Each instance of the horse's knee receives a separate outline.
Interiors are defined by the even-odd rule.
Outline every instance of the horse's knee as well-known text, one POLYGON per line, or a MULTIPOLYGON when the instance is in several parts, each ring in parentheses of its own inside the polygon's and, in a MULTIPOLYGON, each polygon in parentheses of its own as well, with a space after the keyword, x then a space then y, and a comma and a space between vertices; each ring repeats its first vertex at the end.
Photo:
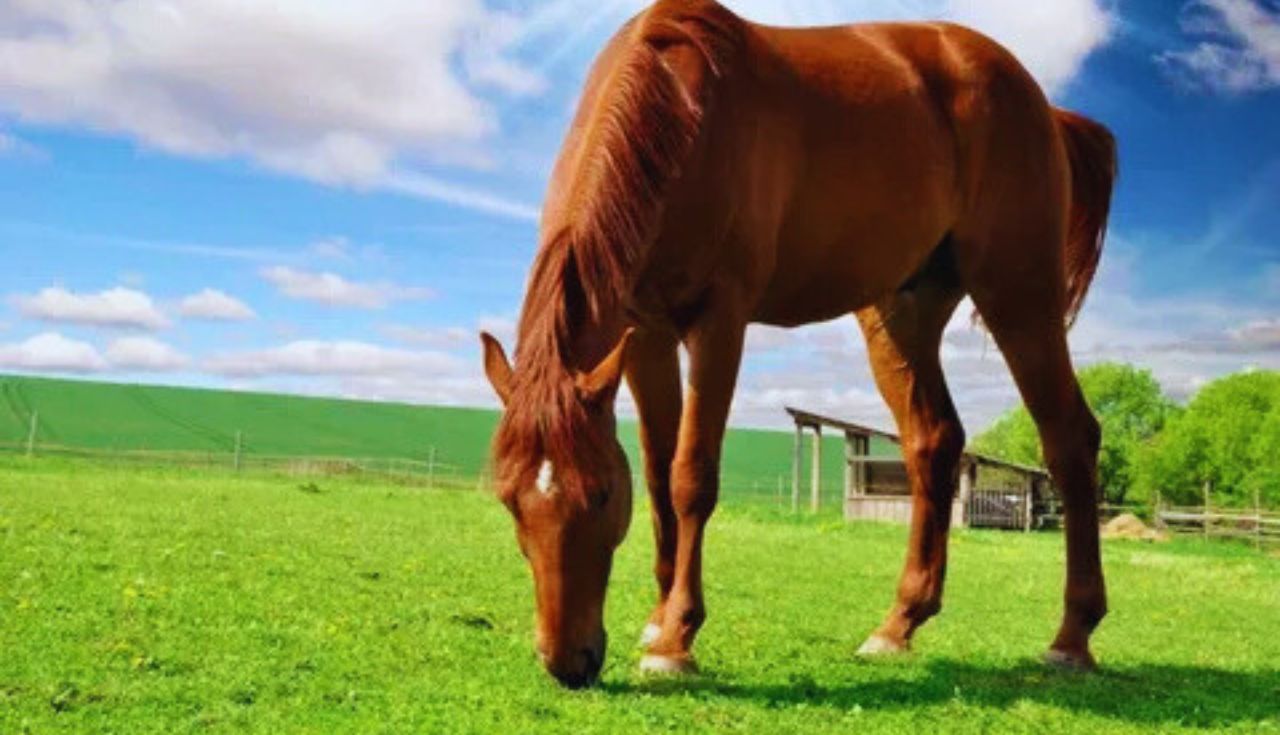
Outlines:
POLYGON ((1059 480, 1066 500, 1071 500, 1071 494, 1074 487, 1092 486, 1096 481, 1096 467, 1102 439, 1101 425, 1082 398, 1071 420, 1061 422, 1042 433, 1044 457, 1046 464, 1055 478, 1059 480))
POLYGON ((672 465, 672 505, 677 517, 707 517, 714 509, 718 496, 719 474, 719 463, 715 458, 703 456, 678 458, 672 465))
POLYGON ((923 475, 928 484, 930 493, 936 495, 951 495, 954 491, 952 485, 965 445, 966 438, 963 426, 957 418, 949 418, 935 422, 926 429, 915 432, 906 449, 908 463, 923 475))

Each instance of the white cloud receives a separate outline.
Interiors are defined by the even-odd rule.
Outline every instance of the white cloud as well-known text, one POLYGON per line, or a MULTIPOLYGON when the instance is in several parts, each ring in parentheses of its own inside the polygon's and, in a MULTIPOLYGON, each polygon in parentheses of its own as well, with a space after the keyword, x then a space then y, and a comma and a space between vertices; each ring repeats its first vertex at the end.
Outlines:
POLYGON ((1051 94, 1061 91, 1076 74, 1089 54, 1106 42, 1110 34, 1113 19, 1099 0, 1055 0, 1051 2, 1027 2, 1023 0, 947 0, 944 13, 948 18, 973 27, 991 36, 1008 47, 1051 94))
POLYGON ((1203 38, 1191 47, 1157 54, 1156 60, 1179 79, 1193 86, 1219 91, 1239 93, 1280 87, 1280 10, 1269 8, 1253 0, 1193 0, 1183 8, 1183 26, 1188 33, 1203 38))
POLYGON ((56 332, 45 332, 18 343, 0 344, 0 367, 18 370, 81 373, 95 372, 107 369, 108 363, 91 344, 67 338, 56 332))
POLYGON ((184 297, 179 304, 179 312, 184 318, 201 319, 221 321, 244 321, 256 318, 255 312, 241 301, 219 290, 206 288, 199 292, 184 297))
POLYGON ((486 143, 498 130, 497 113, 479 90, 521 95, 539 92, 544 81, 510 57, 514 18, 487 8, 482 0, 373 0, 359 4, 305 0, 259 3, 236 0, 187 0, 183 2, 64 0, 57 2, 19 2, 0 5, 0 59, 0 109, 29 123, 77 126, 123 136, 167 153, 200 157, 244 157, 266 168, 330 184, 377 187, 399 168, 482 158, 486 143))
POLYGON ((380 309, 395 301, 428 299, 434 295, 430 289, 418 287, 407 287, 385 282, 365 283, 350 281, 335 273, 306 271, 283 266, 275 266, 261 271, 261 276, 290 298, 315 302, 331 306, 380 309))
POLYGON ((478 332, 462 327, 416 327, 404 325, 385 325, 381 330, 384 335, 398 342, 424 348, 449 350, 468 345, 478 340, 478 332))
POLYGON ((114 340, 107 348, 106 358, 113 369, 123 369, 153 372, 162 372, 176 370, 186 367, 190 362, 189 358, 168 344, 150 337, 125 337, 114 340))
MULTIPOLYGON (((1061 92, 1078 71, 1089 54, 1108 40, 1113 20, 1105 0, 1055 0, 1051 2, 1027 2, 1023 0, 788 0, 723 0, 736 12, 756 22, 793 26, 841 24, 860 21, 945 19, 967 24, 991 36, 1010 48, 1051 94, 1061 92)), ((565 54, 568 46, 586 46, 591 38, 580 31, 565 33, 566 23, 580 29, 585 22, 607 25, 600 15, 601 4, 592 0, 554 0, 542 3, 527 21, 525 33, 551 44, 553 57, 565 54)), ((630 0, 616 8, 615 16, 639 10, 649 4, 644 0, 630 0)))
POLYGON ((481 212, 497 215, 513 219, 535 222, 540 218, 540 211, 536 206, 511 200, 472 188, 463 186, 420 173, 398 172, 391 175, 383 185, 386 190, 416 197, 436 200, 481 212))
POLYGON ((124 327, 155 330, 168 326, 169 320, 159 311, 150 297, 145 293, 134 289, 117 287, 94 294, 73 292, 60 287, 48 287, 33 295, 17 295, 13 301, 24 316, 45 321, 107 327, 124 327))
POLYGON ((257 377, 275 375, 320 376, 362 376, 366 377, 413 376, 429 379, 439 374, 456 372, 461 364, 457 358, 440 352, 402 350, 356 341, 331 341, 303 340, 264 350, 224 354, 208 360, 205 366, 210 373, 236 377, 257 377))

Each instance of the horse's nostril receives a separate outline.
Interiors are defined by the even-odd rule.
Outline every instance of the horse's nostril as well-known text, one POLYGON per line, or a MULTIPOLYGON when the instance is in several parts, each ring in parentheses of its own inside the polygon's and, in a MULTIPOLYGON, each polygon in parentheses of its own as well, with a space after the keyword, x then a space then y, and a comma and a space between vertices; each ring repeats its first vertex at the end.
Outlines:
POLYGON ((544 659, 544 663, 555 678, 564 686, 571 689, 577 689, 591 686, 597 682, 603 663, 603 653, 597 648, 583 648, 574 657, 573 666, 566 668, 557 667, 551 664, 549 659, 544 659))

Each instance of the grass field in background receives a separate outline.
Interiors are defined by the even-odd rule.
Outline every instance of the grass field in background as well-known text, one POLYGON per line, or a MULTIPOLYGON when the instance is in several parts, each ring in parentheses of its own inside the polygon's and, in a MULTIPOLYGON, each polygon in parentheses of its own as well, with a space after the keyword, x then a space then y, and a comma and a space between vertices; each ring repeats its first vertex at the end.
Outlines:
POLYGON ((704 674, 680 682, 646 679, 635 671, 640 652, 631 646, 652 603, 651 544, 642 507, 616 562, 607 615, 611 644, 601 687, 577 694, 560 690, 537 666, 531 649, 531 584, 504 510, 488 495, 323 478, 305 483, 283 476, 104 467, 82 462, 0 456, 0 733, 553 732, 957 732, 1088 733, 1193 731, 1280 732, 1280 561, 1230 544, 1107 542, 1104 549, 1112 611, 1095 639, 1103 673, 1076 676, 1048 671, 1037 662, 1060 613, 1061 536, 961 530, 953 538, 946 611, 918 634, 916 654, 893 662, 859 662, 852 653, 888 605, 903 551, 906 528, 790 517, 727 501, 708 529, 705 577, 710 617, 697 647, 704 674))
MULTIPOLYGON (((233 451, 238 430, 248 454, 339 457, 425 459, 434 447, 437 461, 462 476, 475 477, 486 468, 489 444, 498 416, 495 411, 216 390, 105 383, 0 375, 0 444, 20 449, 26 440, 32 412, 38 412, 38 444, 101 450, 177 450, 227 453, 233 451)), ((751 492, 771 498, 778 494, 780 479, 789 503, 793 436, 788 432, 734 429, 726 436, 722 481, 727 492, 751 492)), ((843 479, 843 439, 831 435, 823 440, 823 498, 827 507, 838 507, 843 479)), ((641 472, 635 422, 622 421, 619 438, 631 456, 633 472, 641 472)), ((897 453, 897 446, 876 440, 871 448, 874 454, 897 453)), ((808 477, 808 439, 802 471, 808 477)))

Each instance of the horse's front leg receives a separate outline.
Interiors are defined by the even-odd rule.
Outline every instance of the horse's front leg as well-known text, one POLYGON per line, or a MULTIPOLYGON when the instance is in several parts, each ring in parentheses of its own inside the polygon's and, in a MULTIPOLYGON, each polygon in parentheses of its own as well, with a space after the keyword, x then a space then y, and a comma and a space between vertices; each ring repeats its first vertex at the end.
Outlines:
POLYGON ((666 602, 674 580, 675 570, 677 523, 671 495, 671 467, 675 456, 682 404, 677 335, 647 328, 636 333, 631 341, 626 376, 639 414, 641 443, 643 448, 646 482, 649 493, 656 550, 654 571, 659 590, 658 601, 648 620, 641 638, 642 646, 652 643, 660 635, 666 602))
POLYGON ((728 303, 712 307, 684 337, 689 356, 689 383, 682 412, 675 458, 671 468, 671 500, 676 522, 676 538, 674 575, 663 613, 661 627, 642 660, 641 669, 654 672, 682 673, 696 671, 692 653, 693 641, 706 616, 701 579, 702 544, 705 526, 715 507, 718 493, 720 451, 742 353, 745 322, 739 309, 728 303))

